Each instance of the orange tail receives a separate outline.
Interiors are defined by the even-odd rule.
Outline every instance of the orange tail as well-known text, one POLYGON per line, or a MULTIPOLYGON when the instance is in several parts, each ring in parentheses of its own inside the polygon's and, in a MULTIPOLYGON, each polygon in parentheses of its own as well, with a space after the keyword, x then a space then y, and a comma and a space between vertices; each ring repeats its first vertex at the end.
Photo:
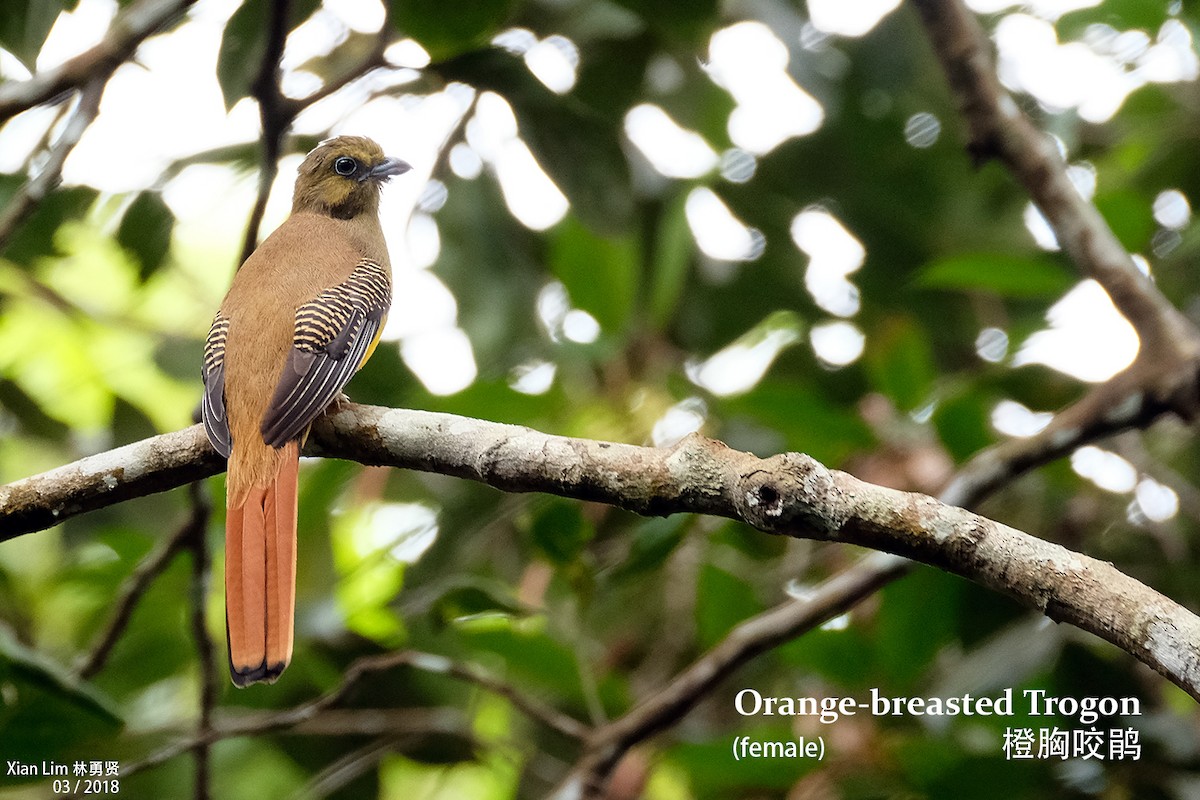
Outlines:
POLYGON ((274 682, 291 661, 295 594, 298 445, 292 441, 282 449, 279 469, 272 484, 251 488, 240 505, 227 510, 226 541, 226 617, 231 678, 241 688, 257 682, 274 682))

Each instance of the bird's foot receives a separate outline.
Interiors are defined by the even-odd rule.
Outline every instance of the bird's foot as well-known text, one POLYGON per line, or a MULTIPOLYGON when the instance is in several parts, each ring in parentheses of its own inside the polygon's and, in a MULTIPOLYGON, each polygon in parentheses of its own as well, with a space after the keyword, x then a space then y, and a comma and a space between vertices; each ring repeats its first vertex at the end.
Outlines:
POLYGON ((343 408, 353 402, 345 392, 339 392, 337 396, 330 402, 325 411, 326 414, 335 414, 340 412, 343 408))

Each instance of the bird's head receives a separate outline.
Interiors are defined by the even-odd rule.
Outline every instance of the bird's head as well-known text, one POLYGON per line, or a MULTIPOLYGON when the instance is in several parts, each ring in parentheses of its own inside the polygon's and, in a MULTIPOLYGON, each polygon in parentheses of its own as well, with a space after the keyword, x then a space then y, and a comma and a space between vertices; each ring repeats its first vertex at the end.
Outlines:
POLYGON ((412 167, 401 160, 385 156, 380 146, 369 138, 353 136, 341 136, 326 141, 310 152, 300 166, 294 192, 293 212, 306 211, 321 213, 348 220, 363 213, 377 213, 380 185, 390 177, 408 171, 412 167))

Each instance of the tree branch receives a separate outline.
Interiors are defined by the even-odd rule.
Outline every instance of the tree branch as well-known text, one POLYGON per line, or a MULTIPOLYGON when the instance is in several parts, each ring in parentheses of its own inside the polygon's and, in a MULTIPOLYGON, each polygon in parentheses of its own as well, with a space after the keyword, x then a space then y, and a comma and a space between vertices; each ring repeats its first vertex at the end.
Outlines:
MULTIPOLYGON (((437 413, 350 405, 317 421, 306 453, 459 476, 513 492, 537 491, 610 504, 649 516, 691 511, 738 519, 769 533, 855 544, 913 558, 968 578, 1007 595, 1057 621, 1066 621, 1118 645, 1200 700, 1200 618, 1105 563, 925 496, 871 485, 800 454, 788 453, 762 459, 694 434, 671 448, 653 448, 548 435, 526 428, 437 413)), ((41 520, 50 524, 79 509, 72 498, 81 496, 93 508, 149 491, 161 490, 221 468, 198 426, 192 426, 0 488, 0 524, 7 539, 19 534, 14 523, 41 520)))
POLYGON ((140 0, 117 16, 104 39, 94 47, 56 67, 38 73, 28 80, 0 85, 0 124, 23 111, 51 100, 60 94, 98 79, 102 82, 134 53, 141 42, 162 28, 192 4, 196 0, 140 0))
POLYGON ((673 678, 666 686, 611 723, 601 726, 586 740, 584 756, 561 785, 576 783, 582 787, 583 797, 603 797, 604 786, 616 763, 634 745, 671 726, 736 670, 760 655, 805 633, 835 617, 894 580, 908 573, 913 565, 909 560, 885 553, 874 553, 850 568, 824 582, 809 598, 786 603, 741 622, 714 647, 673 678))
POLYGON ((294 798, 323 798, 332 796, 339 790, 376 767, 382 759, 394 752, 403 738, 393 734, 379 737, 341 757, 308 780, 294 798))
POLYGON ((1099 282, 1142 339, 1138 357, 1130 368, 1105 385, 1104 395, 1137 396, 1153 408, 1169 408, 1188 420, 1200 415, 1200 333, 1136 266, 1095 206, 1081 195, 1069 178, 1064 160, 1052 138, 1037 128, 999 81, 989 39, 973 13, 959 0, 913 0, 969 130, 968 148, 978 163, 994 157, 1003 162, 1027 191, 1055 233, 1061 247, 1083 273, 1099 282))
POLYGON ((390 39, 389 11, 385 8, 385 20, 376 36, 372 49, 362 61, 329 81, 316 91, 302 98, 290 98, 283 94, 280 82, 279 66, 286 42, 290 0, 277 0, 271 7, 268 23, 268 39, 259 71, 252 85, 252 94, 259 106, 262 135, 263 152, 258 191, 246 228, 239 263, 244 263, 257 246, 262 222, 272 186, 278 174, 278 161, 283 151, 283 140, 295 119, 301 112, 374 69, 387 65, 384 54, 390 39))
MULTIPOLYGON (((916 564, 908 559, 877 551, 823 582, 805 598, 790 600, 742 622, 723 639, 652 696, 606 726, 600 727, 587 741, 581 758, 560 786, 573 782, 584 788, 584 797, 602 797, 606 783, 618 761, 630 748, 677 722, 737 669, 759 655, 800 636, 843 613, 883 587, 909 574, 916 564)), ((1005 441, 984 450, 965 464, 938 497, 946 505, 973 507, 998 488, 1030 470, 1054 460, 1080 446, 1129 427, 1149 425, 1153 417, 1136 419, 1122 414, 1117 422, 1096 411, 1097 420, 1080 417, 1087 404, 1080 403, 1059 415, 1038 435, 1005 441)))
POLYGON ((73 463, 0 488, 0 542, 22 534, 51 527, 73 516, 134 498, 167 490, 217 474, 224 470, 224 461, 208 444, 201 426, 193 426, 183 430, 161 435, 82 459, 73 463))
POLYGON ((404 665, 435 673, 445 674, 477 685, 508 700, 516 708, 528 717, 567 737, 582 740, 589 736, 591 729, 582 723, 535 698, 524 694, 514 687, 471 665, 457 662, 436 654, 407 651, 394 654, 393 666, 404 665))

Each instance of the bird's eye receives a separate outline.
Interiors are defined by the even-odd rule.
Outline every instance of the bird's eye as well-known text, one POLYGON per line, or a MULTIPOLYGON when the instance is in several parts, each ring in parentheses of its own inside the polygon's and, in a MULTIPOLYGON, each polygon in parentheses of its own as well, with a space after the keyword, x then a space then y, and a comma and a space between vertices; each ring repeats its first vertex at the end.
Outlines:
POLYGON ((342 176, 351 176, 356 170, 358 165, 354 159, 349 157, 340 157, 334 163, 334 169, 336 173, 342 176))

